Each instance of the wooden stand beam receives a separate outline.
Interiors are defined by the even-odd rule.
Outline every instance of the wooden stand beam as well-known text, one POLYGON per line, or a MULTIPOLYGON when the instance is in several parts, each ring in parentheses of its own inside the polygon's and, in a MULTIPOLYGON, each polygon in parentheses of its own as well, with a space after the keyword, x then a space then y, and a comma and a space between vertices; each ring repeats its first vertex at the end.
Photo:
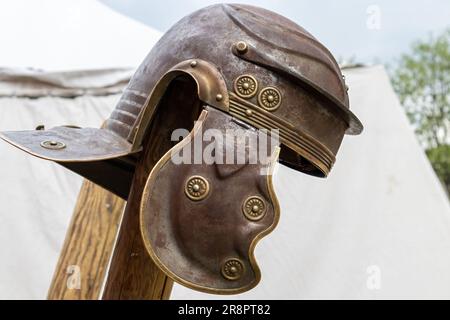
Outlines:
MULTIPOLYGON (((84 184, 63 249, 48 296, 49 299, 100 299, 102 285, 105 284, 102 299, 108 300, 131 299, 143 300, 152 299, 169 299, 173 283, 152 261, 144 246, 140 230, 139 220, 141 197, 147 179, 153 167, 164 154, 174 146, 171 140, 172 128, 188 128, 196 118, 191 109, 192 103, 186 103, 186 99, 178 95, 168 95, 169 99, 174 99, 169 105, 179 106, 182 100, 186 106, 189 116, 180 116, 178 108, 176 113, 168 108, 162 108, 149 129, 143 144, 144 147, 137 162, 132 185, 127 204, 112 194, 89 182, 84 184), (81 275, 81 282, 77 283, 76 271, 81 275), (80 289, 70 289, 78 284, 80 284, 80 289), (109 261, 109 271, 106 277, 109 261), (67 270, 73 273, 68 275, 67 270)), ((186 85, 195 86, 195 84, 182 82, 186 85)))
MULTIPOLYGON (((102 298, 102 290, 107 274, 109 263, 114 252, 116 239, 121 222, 126 202, 120 198, 91 182, 85 181, 82 186, 74 212, 48 294, 48 300, 97 300, 102 298)), ((128 256, 129 260, 123 265, 131 265, 143 285, 133 286, 139 282, 131 281, 128 271, 124 275, 124 279, 120 283, 116 282, 114 287, 109 286, 105 293, 107 299, 169 299, 173 282, 166 278, 147 256, 147 252, 134 250, 135 253, 128 256)), ((131 222, 127 218, 122 225, 124 230, 128 230, 131 222)), ((139 243, 140 237, 137 229, 132 232, 136 237, 133 242, 139 243)), ((118 248, 123 248, 123 239, 118 246, 118 248)))
POLYGON ((53 278, 48 294, 48 300, 92 300, 99 299, 111 256, 113 251, 118 228, 120 223, 125 205, 125 201, 89 181, 85 181, 82 186, 74 212, 53 278))
POLYGON ((139 222, 140 206, 142 194, 147 179, 151 170, 160 157, 163 150, 167 150, 169 148, 167 139, 163 139, 164 134, 158 135, 155 134, 151 135, 151 141, 146 143, 146 147, 143 152, 136 167, 133 183, 121 225, 115 250, 112 259, 110 269, 106 283, 104 292, 103 299, 107 300, 130 299, 148 300, 163 299, 168 299, 172 290, 173 281, 169 278, 154 264, 146 250, 141 235, 139 222))

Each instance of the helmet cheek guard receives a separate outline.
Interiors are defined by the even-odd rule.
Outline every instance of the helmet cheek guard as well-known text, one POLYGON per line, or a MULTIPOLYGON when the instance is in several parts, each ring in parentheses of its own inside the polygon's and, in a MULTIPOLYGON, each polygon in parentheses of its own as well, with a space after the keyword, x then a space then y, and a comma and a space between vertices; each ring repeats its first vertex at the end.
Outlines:
MULTIPOLYGON (((251 148, 245 148, 243 155, 246 160, 238 164, 227 164, 221 137, 225 137, 227 131, 241 130, 241 136, 256 137, 256 131, 245 126, 228 115, 207 106, 202 113, 197 124, 188 136, 162 157, 153 169, 147 181, 143 194, 141 206, 141 230, 145 245, 152 258, 165 273, 178 282, 188 287, 208 293, 223 294, 234 294, 249 290, 259 283, 261 275, 254 256, 254 251, 257 241, 274 229, 279 219, 279 207, 271 184, 271 171, 277 160, 279 148, 274 144, 267 162, 250 165, 249 155, 251 148), (207 151, 212 144, 212 160, 210 165, 181 163, 176 158, 195 159, 196 140, 201 144, 200 150, 207 151), (207 143, 203 138, 211 128, 216 132, 216 139, 207 143)), ((227 152, 237 152, 242 145, 238 138, 226 145, 227 152)), ((259 152, 258 147, 254 151, 259 152)))
POLYGON ((267 10, 244 5, 215 5, 196 12, 174 25, 156 45, 132 78, 116 108, 101 129, 64 127, 43 130, 2 133, 2 138, 32 155, 57 162, 128 200, 135 172, 149 172, 141 197, 130 197, 140 200, 140 225, 145 247, 155 263, 172 279, 191 288, 209 293, 232 294, 246 291, 256 286, 262 276, 253 255, 256 243, 276 227, 279 217, 279 207, 271 182, 272 169, 277 161, 310 175, 326 177, 331 170, 344 135, 361 133, 362 125, 350 110, 347 89, 339 67, 330 52, 305 30, 285 18, 267 10), (180 143, 173 136, 178 128, 188 133, 180 143), (144 163, 142 153, 152 154, 152 163, 144 163), (253 145, 247 141, 265 141, 270 143, 253 145), (253 154, 266 155, 266 159, 258 158, 254 161, 253 154), (228 140, 228 132, 238 133, 228 140))

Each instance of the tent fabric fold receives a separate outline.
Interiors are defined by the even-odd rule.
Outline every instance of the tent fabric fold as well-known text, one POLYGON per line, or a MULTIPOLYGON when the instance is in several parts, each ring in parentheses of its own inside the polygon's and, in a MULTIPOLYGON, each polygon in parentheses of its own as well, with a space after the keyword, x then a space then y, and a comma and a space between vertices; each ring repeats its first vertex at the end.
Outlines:
POLYGON ((115 94, 120 93, 128 82, 135 71, 129 68, 106 69, 100 70, 84 70, 61 72, 49 72, 26 69, 4 68, 0 68, 0 97, 27 97, 34 98, 50 96, 67 97, 74 97, 86 95, 97 96, 115 94))

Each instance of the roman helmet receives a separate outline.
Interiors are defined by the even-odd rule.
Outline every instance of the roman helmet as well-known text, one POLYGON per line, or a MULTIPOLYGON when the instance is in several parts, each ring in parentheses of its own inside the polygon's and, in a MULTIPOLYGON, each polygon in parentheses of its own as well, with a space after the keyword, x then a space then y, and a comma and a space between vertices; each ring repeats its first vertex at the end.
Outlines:
MULTIPOLYGON (((255 243, 275 228, 279 217, 279 207, 271 183, 271 170, 276 161, 309 175, 325 177, 329 174, 345 134, 355 135, 361 133, 363 126, 349 108, 348 89, 340 69, 332 54, 308 32, 293 22, 273 12, 252 6, 235 4, 220 4, 201 9, 178 22, 161 38, 135 73, 112 114, 101 129, 68 127, 1 133, 4 140, 35 156, 56 162, 127 199, 137 165, 148 165, 152 169, 142 192, 141 213, 141 231, 146 248, 156 264, 171 278, 188 287, 210 293, 235 294, 251 289, 259 282, 261 275, 254 256, 255 243), (239 129, 250 137, 263 133, 270 140, 276 140, 275 147, 268 148, 269 161, 264 163, 228 163, 224 161, 225 153, 215 149, 216 162, 210 163, 177 163, 170 161, 177 152, 190 153, 195 140, 199 137, 203 147, 207 147, 208 142, 200 137, 209 129, 222 132, 239 129), (190 132, 180 143, 171 140, 174 129, 185 128, 190 132), (139 160, 143 152, 152 152, 153 163, 141 164, 139 160), (276 139, 270 132, 278 131, 276 139)), ((245 140, 237 138, 231 144, 232 150, 238 150, 245 140)), ((243 148, 244 159, 250 148, 243 148)))

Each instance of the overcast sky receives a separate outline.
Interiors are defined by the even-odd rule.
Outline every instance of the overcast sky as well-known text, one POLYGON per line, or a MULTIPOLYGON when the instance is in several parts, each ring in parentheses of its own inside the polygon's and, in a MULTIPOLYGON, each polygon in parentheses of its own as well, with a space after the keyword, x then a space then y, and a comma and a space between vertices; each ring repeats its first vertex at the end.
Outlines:
MULTIPOLYGON (((408 50, 411 42, 419 38, 427 38, 432 32, 437 34, 450 26, 450 0, 400 0, 392 1, 342 0, 338 1, 326 0, 307 1, 303 0, 241 0, 236 2, 254 4, 277 12, 291 19, 305 28, 321 41, 339 58, 347 59, 354 56, 358 62, 371 63, 390 63, 403 52, 408 50)), ((118 11, 161 31, 165 31, 173 24, 187 14, 210 4, 228 1, 200 0, 171 0, 157 1, 135 0, 100 0, 105 4, 118 11)))

